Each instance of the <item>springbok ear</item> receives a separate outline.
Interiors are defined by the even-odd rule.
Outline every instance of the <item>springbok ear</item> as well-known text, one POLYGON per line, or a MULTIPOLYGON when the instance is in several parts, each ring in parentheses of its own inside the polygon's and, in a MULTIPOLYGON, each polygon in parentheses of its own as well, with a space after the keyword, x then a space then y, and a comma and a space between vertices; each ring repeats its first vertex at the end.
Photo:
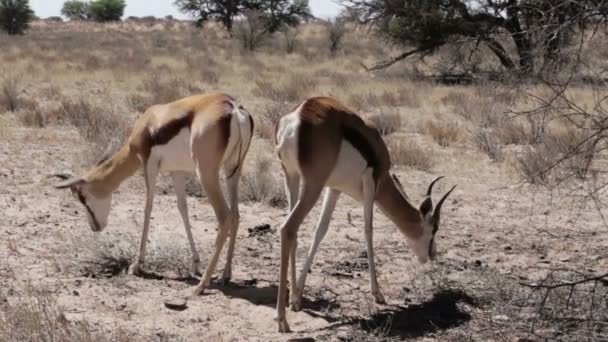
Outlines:
POLYGON ((62 189, 69 188, 73 187, 82 183, 85 183, 83 179, 78 177, 74 177, 73 175, 65 173, 59 173, 55 174, 52 174, 47 176, 47 178, 53 178, 53 177, 61 179, 62 181, 53 185, 56 189, 62 189))
POLYGON ((420 206, 419 210, 424 218, 427 219, 431 214, 433 210, 433 206, 431 197, 427 197, 422 203, 420 206))

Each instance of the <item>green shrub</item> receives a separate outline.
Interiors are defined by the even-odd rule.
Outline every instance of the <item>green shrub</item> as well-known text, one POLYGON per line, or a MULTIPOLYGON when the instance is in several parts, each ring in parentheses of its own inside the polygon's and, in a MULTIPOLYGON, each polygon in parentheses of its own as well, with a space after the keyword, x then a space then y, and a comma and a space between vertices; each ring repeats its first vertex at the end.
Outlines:
POLYGON ((29 23, 34 17, 34 13, 30 8, 28 0, 0 0, 0 27, 10 35, 23 34, 25 30, 29 27, 29 23))
POLYGON ((124 0, 93 0, 89 5, 88 15, 92 19, 99 22, 117 21, 120 20, 123 15, 126 4, 124 0))

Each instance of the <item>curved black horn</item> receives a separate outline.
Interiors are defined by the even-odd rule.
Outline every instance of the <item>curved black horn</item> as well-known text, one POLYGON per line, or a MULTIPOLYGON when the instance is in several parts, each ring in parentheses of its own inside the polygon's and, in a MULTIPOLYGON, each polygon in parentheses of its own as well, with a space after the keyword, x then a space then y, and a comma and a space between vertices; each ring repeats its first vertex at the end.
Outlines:
POLYGON ((433 213, 433 221, 436 222, 439 220, 440 216, 440 211, 443 203, 454 189, 456 188, 456 185, 455 185, 440 199, 433 213))
POLYGON ((55 173, 47 176, 47 178, 58 178, 62 180, 58 183, 53 184, 53 186, 57 189, 63 189, 71 187, 75 185, 84 181, 81 177, 75 177, 74 175, 67 173, 55 173))
POLYGON ((74 176, 68 173, 54 173, 46 176, 47 180, 49 178, 59 178, 62 180, 66 180, 74 177, 74 176))
POLYGON ((430 197, 432 193, 432 189, 435 183, 441 179, 445 177, 444 176, 440 176, 431 182, 427 190, 426 196, 429 197, 430 197))

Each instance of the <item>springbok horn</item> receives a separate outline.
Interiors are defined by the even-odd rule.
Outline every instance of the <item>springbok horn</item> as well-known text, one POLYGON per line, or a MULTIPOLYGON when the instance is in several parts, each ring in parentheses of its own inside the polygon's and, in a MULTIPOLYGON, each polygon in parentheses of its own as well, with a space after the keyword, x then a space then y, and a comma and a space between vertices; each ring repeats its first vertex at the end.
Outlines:
POLYGON ((440 217, 440 211, 443 203, 450 194, 456 187, 456 185, 455 185, 440 199, 433 213, 433 222, 438 222, 438 221, 440 217))
POLYGON ((426 195, 428 197, 430 197, 432 193, 432 189, 435 183, 441 179, 445 177, 444 176, 440 176, 431 182, 428 188, 426 195))
POLYGON ((62 180, 66 180, 74 177, 74 176, 68 173, 54 173, 46 176, 47 180, 49 178, 59 178, 62 180))
POLYGON ((51 178, 55 177, 61 179, 62 181, 53 185, 56 189, 63 189, 68 188, 74 185, 83 181, 83 179, 79 177, 74 177, 73 175, 66 173, 57 173, 49 175, 48 174, 47 178, 51 178))

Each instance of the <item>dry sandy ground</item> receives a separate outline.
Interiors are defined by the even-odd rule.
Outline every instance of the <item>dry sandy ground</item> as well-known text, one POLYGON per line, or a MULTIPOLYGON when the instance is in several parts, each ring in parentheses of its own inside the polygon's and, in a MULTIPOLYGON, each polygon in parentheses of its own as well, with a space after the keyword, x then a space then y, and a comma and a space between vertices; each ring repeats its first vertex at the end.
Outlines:
MULTIPOLYGON (((433 265, 418 265, 399 233, 381 213, 375 215, 375 243, 380 285, 389 304, 377 307, 370 299, 365 259, 359 258, 365 250, 362 226, 362 207, 350 199, 341 198, 328 234, 315 261, 306 287, 304 312, 287 312, 293 334, 279 335, 273 322, 278 267, 279 241, 276 231, 287 211, 256 203, 244 203, 241 207, 241 227, 239 231, 232 283, 225 287, 215 286, 204 295, 188 301, 185 311, 172 311, 163 306, 163 300, 189 293, 198 280, 180 276, 175 268, 190 263, 185 236, 172 193, 160 193, 155 199, 148 262, 143 268, 151 273, 146 277, 126 276, 123 263, 114 269, 93 258, 96 248, 117 249, 116 241, 122 240, 128 253, 135 254, 143 213, 143 183, 141 177, 135 176, 122 186, 114 198, 110 222, 105 231, 95 235, 88 227, 82 207, 73 200, 67 191, 55 191, 43 177, 50 171, 68 170, 79 163, 86 148, 75 131, 65 128, 24 129, 5 119, 0 148, 0 293, 5 303, 18 303, 28 285, 51 290, 70 322, 89 321, 92 331, 111 337, 118 331, 129 340, 242 341, 283 341, 293 337, 312 337, 318 340, 370 340, 383 338, 433 340, 513 340, 526 335, 506 324, 493 326, 489 321, 516 319, 500 315, 502 309, 480 290, 488 286, 479 282, 489 275, 497 275, 497 279, 532 281, 547 273, 547 269, 567 267, 596 273, 607 269, 606 249, 608 234, 597 212, 590 206, 582 210, 572 207, 568 201, 554 201, 546 194, 529 187, 502 187, 514 181, 508 172, 463 145, 447 148, 435 147, 435 163, 430 174, 401 168, 398 172, 410 197, 419 201, 429 181, 437 175, 448 176, 435 192, 440 195, 456 182, 459 186, 445 205, 438 240, 439 260, 433 265), (268 223, 272 229, 270 233, 251 236, 247 228, 268 223), (391 317, 390 324, 374 327, 382 318, 391 317)), ((210 206, 203 198, 189 198, 189 205, 195 239, 205 265, 215 237, 216 221, 210 206)), ((300 230, 298 263, 303 262, 318 213, 318 206, 300 230)))

